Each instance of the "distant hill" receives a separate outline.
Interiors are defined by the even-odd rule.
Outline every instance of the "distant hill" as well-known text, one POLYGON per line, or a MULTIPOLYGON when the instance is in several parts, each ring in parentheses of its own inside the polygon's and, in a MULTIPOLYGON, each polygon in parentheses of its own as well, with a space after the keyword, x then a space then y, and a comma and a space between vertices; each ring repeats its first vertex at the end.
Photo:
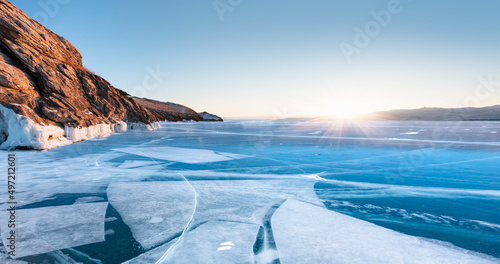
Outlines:
POLYGON ((192 109, 183 105, 169 102, 163 102, 155 100, 144 98, 133 97, 134 101, 138 103, 141 106, 153 113, 162 121, 223 121, 221 117, 205 112, 197 113, 192 109))
POLYGON ((199 121, 203 121, 203 117, 200 116, 197 112, 190 108, 183 105, 173 103, 169 102, 163 102, 155 100, 144 98, 132 97, 136 103, 153 113, 162 121, 179 121, 188 120, 199 121))
POLYGON ((209 112, 202 112, 198 113, 204 120, 205 121, 222 122, 223 120, 222 118, 216 115, 208 113, 209 112))
POLYGON ((360 119, 379 120, 377 119, 388 120, 411 120, 434 121, 500 121, 500 105, 493 106, 476 108, 471 107, 463 108, 436 108, 426 107, 417 109, 397 110, 381 111, 365 115, 360 119))
POLYGON ((500 105, 496 105, 492 106, 475 108, 474 107, 456 108, 447 108, 427 107, 416 109, 404 109, 381 111, 365 114, 349 118, 344 118, 336 116, 324 116, 294 117, 278 119, 284 121, 329 121, 341 119, 347 121, 382 121, 386 120, 403 121, 500 121, 500 105))

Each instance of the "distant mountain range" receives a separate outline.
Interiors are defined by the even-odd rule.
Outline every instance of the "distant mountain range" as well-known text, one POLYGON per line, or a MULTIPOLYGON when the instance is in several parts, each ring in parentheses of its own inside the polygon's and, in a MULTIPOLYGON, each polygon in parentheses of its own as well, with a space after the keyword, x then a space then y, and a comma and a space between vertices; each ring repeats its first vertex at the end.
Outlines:
POLYGON ((495 105, 493 106, 475 108, 471 107, 461 108, 442 108, 426 107, 417 109, 395 110, 384 111, 376 112, 361 116, 361 119, 378 120, 411 120, 434 121, 500 121, 500 105, 495 105))
POLYGON ((343 118, 335 116, 302 117, 294 117, 281 119, 279 120, 298 121, 308 121, 312 120, 323 121, 338 120, 340 119, 348 121, 399 121, 500 121, 500 105, 495 105, 493 106, 483 107, 447 108, 427 107, 415 109, 404 109, 381 111, 355 116, 351 118, 343 118))

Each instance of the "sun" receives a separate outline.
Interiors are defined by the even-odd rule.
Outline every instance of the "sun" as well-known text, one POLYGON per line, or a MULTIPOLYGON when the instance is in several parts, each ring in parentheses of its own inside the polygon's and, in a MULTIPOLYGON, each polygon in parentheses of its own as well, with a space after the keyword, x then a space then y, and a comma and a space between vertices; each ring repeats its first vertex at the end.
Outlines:
POLYGON ((337 117, 335 118, 342 119, 353 119, 369 112, 371 111, 367 110, 367 106, 362 104, 356 103, 352 101, 345 101, 347 102, 337 103, 331 106, 327 114, 327 115, 337 117))

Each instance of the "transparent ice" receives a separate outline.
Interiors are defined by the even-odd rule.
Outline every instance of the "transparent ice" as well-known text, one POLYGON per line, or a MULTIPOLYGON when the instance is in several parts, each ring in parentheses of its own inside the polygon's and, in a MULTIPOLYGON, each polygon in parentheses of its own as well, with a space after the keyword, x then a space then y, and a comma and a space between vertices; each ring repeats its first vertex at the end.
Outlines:
MULTIPOLYGON (((77 143, 45 151, 15 150, 18 162, 17 195, 20 226, 19 255, 16 260, 8 259, 4 246, 0 252, 0 262, 25 263, 361 263, 499 263, 500 243, 500 122, 352 122, 231 121, 222 123, 163 123, 157 131, 131 131, 77 143)), ((5 244, 5 225, 8 215, 0 214, 2 237, 5 244)), ((8 192, 0 192, 0 204, 5 208, 8 192)))

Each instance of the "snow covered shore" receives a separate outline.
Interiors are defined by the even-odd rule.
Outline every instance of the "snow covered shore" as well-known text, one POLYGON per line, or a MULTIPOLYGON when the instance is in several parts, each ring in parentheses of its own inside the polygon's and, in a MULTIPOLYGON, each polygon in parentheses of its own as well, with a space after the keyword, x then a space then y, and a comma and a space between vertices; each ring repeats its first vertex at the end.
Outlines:
POLYGON ((29 118, 21 115, 17 114, 12 110, 0 105, 0 149, 4 149, 22 147, 41 150, 48 149, 98 137, 105 137, 117 132, 125 132, 129 129, 154 130, 161 127, 158 123, 145 124, 143 123, 127 123, 122 121, 111 124, 103 123, 88 127, 77 128, 65 126, 64 128, 53 125, 38 124, 29 118))

